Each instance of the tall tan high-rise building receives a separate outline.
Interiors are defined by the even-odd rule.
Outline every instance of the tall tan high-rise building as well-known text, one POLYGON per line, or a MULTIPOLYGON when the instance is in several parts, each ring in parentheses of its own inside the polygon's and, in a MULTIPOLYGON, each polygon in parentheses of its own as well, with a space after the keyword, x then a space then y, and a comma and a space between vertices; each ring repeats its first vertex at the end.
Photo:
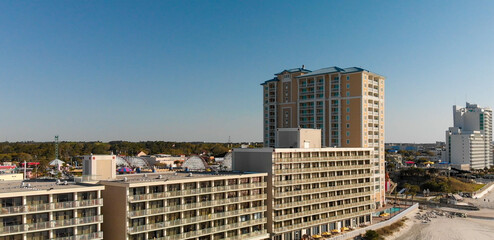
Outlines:
POLYGON ((378 208, 384 201, 384 81, 384 77, 361 68, 355 67, 346 68, 332 67, 311 71, 303 67, 292 69, 284 70, 276 74, 274 78, 263 82, 263 119, 264 127, 263 131, 264 143, 265 147, 275 147, 277 128, 314 128, 323 130, 321 142, 323 146, 332 147, 355 147, 374 148, 375 198, 378 208))

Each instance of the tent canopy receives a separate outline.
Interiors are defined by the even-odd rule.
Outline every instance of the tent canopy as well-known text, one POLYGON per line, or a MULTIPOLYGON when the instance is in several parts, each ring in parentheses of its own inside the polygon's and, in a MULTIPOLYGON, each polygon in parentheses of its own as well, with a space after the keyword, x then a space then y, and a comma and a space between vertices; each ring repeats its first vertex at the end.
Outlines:
POLYGON ((56 160, 53 160, 50 162, 49 163, 50 166, 60 166, 64 164, 64 162, 59 159, 54 159, 56 160))

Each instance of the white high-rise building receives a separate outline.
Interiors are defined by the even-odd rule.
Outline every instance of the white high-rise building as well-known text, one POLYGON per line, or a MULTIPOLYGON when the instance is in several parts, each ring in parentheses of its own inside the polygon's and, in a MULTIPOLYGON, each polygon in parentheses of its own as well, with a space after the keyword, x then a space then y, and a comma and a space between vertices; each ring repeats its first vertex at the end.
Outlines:
POLYGON ((467 102, 465 108, 457 108, 457 105, 453 106, 454 122, 454 126, 449 128, 446 132, 446 161, 453 165, 460 166, 468 165, 470 169, 481 169, 494 165, 491 142, 492 142, 492 109, 488 108, 482 108, 475 104, 471 104, 467 102))

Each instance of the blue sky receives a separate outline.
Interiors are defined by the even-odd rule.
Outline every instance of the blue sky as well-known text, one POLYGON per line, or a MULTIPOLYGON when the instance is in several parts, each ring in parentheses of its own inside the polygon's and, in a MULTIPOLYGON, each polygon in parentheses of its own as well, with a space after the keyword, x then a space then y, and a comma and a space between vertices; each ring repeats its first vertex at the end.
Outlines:
POLYGON ((0 107, 3 111, 0 123, 0 141, 49 141, 58 133, 62 140, 116 140, 227 141, 230 135, 233 141, 262 141, 262 89, 259 84, 280 70, 304 65, 312 70, 335 65, 342 67, 359 66, 386 76, 386 141, 391 142, 431 142, 444 139, 444 132, 452 123, 452 104, 464 105, 467 101, 494 108, 494 1, 206 1, 0 1, 0 107))

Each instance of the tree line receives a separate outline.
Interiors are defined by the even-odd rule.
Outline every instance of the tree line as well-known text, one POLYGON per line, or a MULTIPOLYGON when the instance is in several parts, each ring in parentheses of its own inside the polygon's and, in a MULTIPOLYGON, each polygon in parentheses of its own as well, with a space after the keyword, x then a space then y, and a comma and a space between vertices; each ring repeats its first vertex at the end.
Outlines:
MULTIPOLYGON (((204 154, 212 156, 219 156, 225 154, 232 148, 236 148, 240 147, 241 143, 230 143, 176 142, 154 141, 133 142, 123 141, 113 141, 109 142, 59 142, 59 159, 63 161, 70 162, 77 156, 92 154, 108 154, 112 153, 120 155, 130 156, 134 156, 142 151, 148 154, 164 154, 179 155, 204 154)), ((44 165, 55 158, 55 144, 52 142, 0 142, 0 162, 11 161, 15 162, 30 161, 35 161, 40 162, 44 165)), ((262 143, 254 143, 250 147, 262 147, 262 143)))

